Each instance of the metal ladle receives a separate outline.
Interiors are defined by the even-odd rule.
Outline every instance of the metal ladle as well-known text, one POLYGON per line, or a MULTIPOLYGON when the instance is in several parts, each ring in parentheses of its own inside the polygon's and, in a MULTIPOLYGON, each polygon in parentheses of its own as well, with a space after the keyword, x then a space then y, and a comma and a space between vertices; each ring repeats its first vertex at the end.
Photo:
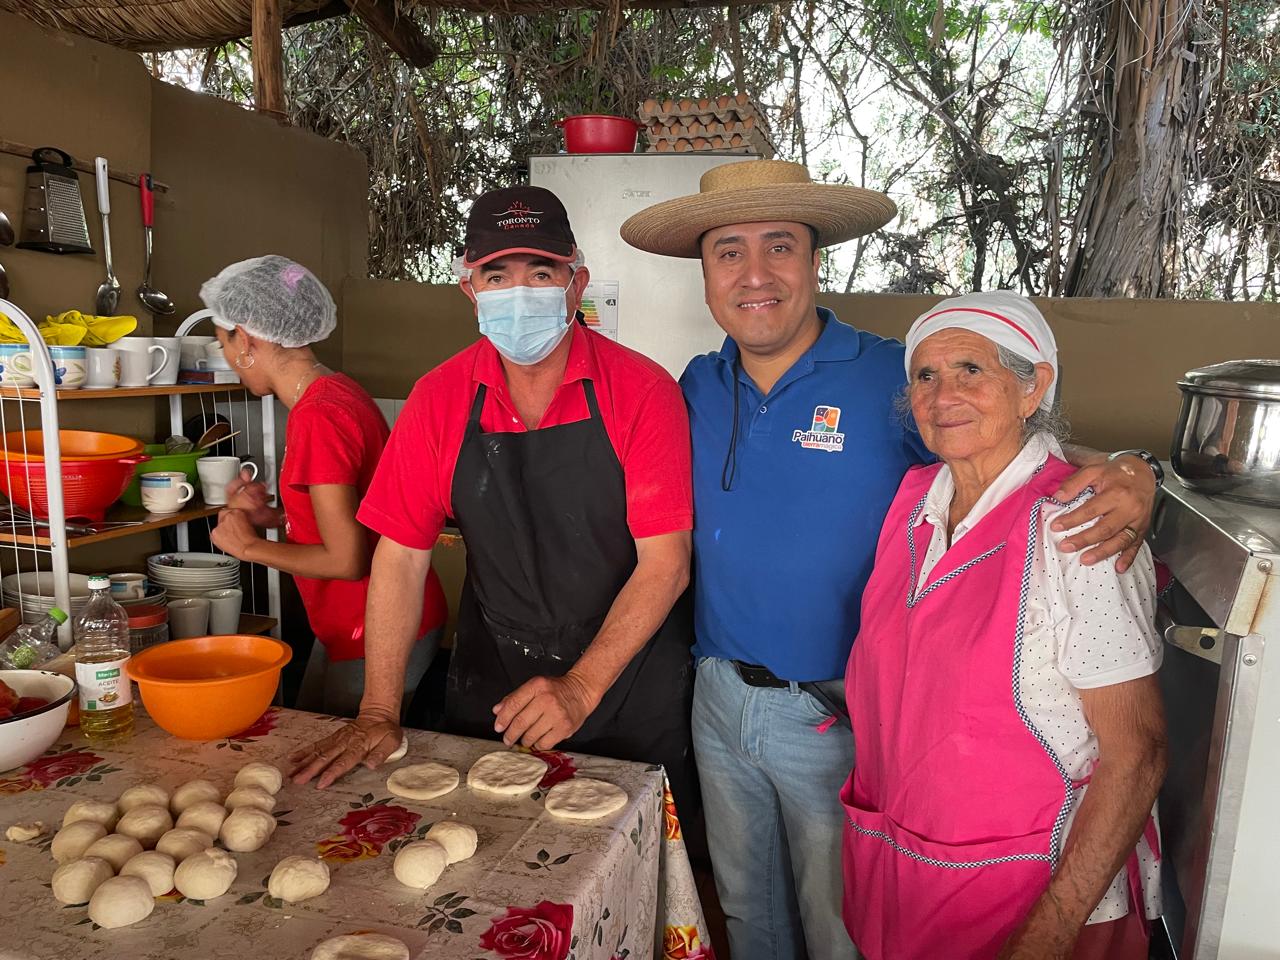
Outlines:
POLYGON ((95 157, 95 166, 98 208, 102 221, 103 244, 107 277, 97 289, 95 308, 99 316, 115 316, 118 308, 121 286, 113 271, 111 243, 109 225, 110 204, 109 193, 108 165, 105 157, 95 157))
POLYGON ((145 258, 144 279, 137 292, 140 299, 150 312, 157 315, 172 315, 176 309, 173 302, 167 295, 151 286, 152 237, 154 217, 153 182, 150 173, 142 173, 139 178, 145 243, 145 258))

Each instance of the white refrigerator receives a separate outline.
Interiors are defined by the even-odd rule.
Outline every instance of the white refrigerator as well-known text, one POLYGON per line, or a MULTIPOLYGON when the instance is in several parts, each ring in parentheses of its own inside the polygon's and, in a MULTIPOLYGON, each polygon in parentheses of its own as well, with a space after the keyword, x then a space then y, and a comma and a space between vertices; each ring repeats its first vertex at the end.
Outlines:
POLYGON ((725 337, 705 306, 700 261, 657 256, 628 246, 619 235, 620 226, 628 217, 655 203, 698 192, 701 175, 719 164, 755 159, 746 155, 633 153, 536 156, 529 158, 530 184, 552 190, 565 205, 578 245, 584 252, 592 280, 583 310, 591 327, 654 359, 678 379, 691 357, 719 348, 725 337))

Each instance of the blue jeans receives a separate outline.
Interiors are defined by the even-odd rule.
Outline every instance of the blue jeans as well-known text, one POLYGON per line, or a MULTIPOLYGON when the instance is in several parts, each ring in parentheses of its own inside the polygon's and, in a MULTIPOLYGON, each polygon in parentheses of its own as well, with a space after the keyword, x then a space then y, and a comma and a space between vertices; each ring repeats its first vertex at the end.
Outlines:
MULTIPOLYGON (((698 662, 692 720, 694 749, 703 796, 709 844, 717 890, 726 918, 732 960, 851 960, 858 956, 843 925, 841 853, 844 816, 838 794, 853 767, 853 734, 843 722, 819 733, 818 728, 829 716, 816 699, 793 683, 789 689, 751 687, 743 682, 730 661, 708 658, 698 662)), ((843 699, 842 685, 834 681, 822 686, 843 699)))

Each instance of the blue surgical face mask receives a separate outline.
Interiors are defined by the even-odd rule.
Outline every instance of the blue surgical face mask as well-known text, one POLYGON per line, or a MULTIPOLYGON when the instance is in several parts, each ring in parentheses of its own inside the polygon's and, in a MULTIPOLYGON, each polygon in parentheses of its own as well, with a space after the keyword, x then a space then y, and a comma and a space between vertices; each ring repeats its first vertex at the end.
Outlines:
POLYGON ((568 323, 567 288, 517 286, 504 289, 476 293, 477 313, 480 331, 506 359, 521 365, 536 364, 551 354, 571 328, 568 323))

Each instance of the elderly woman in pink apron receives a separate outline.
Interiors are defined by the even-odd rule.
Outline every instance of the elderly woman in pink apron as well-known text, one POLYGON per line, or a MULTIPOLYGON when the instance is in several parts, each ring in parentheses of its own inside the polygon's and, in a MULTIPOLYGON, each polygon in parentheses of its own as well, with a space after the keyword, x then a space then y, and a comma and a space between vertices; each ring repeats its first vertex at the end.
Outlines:
POLYGON ((1159 915, 1159 848, 1153 806, 1165 769, 1163 711, 1154 673, 1161 662, 1161 644, 1153 626, 1154 575, 1148 550, 1122 575, 1110 560, 1092 566, 1056 545, 1071 532, 1053 530, 1053 520, 1091 494, 1068 505, 1053 498, 1072 469, 1062 460, 1062 424, 1054 410, 1058 350, 1048 324, 1029 300, 1007 292, 946 300, 917 320, 907 338, 908 398, 921 435, 942 462, 908 472, 885 521, 845 681, 858 762, 841 795, 847 816, 843 851, 845 924, 868 960, 1146 958, 1148 919, 1159 915))

